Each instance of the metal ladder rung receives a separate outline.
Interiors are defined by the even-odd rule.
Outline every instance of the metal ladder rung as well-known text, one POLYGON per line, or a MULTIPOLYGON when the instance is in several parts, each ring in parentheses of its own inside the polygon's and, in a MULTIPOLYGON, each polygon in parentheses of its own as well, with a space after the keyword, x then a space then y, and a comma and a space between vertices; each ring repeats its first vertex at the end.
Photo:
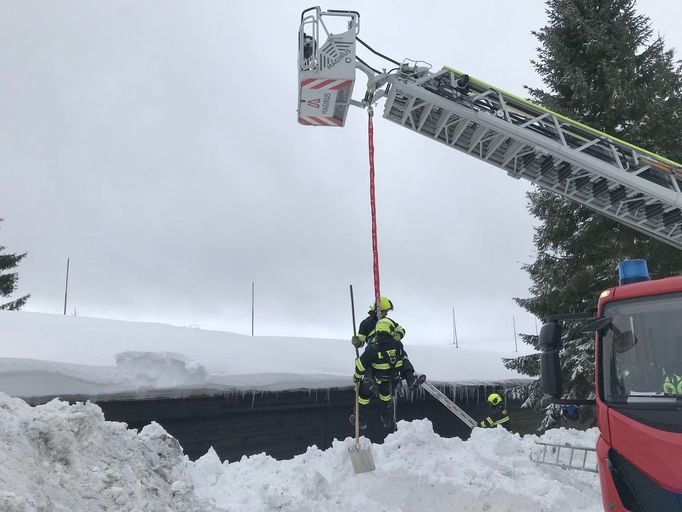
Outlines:
POLYGON ((474 428, 477 424, 472 418, 432 384, 429 382, 425 382, 420 386, 435 398, 469 427, 474 428))
POLYGON ((679 223, 672 223, 653 209, 638 215, 628 208, 622 208, 624 199, 605 194, 604 190, 625 189, 627 196, 639 195, 650 205, 656 205, 664 211, 682 211, 682 165, 587 127, 480 82, 473 81, 471 94, 447 92, 449 85, 457 82, 462 75, 448 67, 437 73, 429 73, 418 79, 409 75, 401 75, 392 81, 392 86, 387 95, 383 117, 409 129, 502 169, 516 179, 522 178, 560 194, 631 228, 676 247, 682 249, 682 229, 676 229, 679 223), (439 119, 421 118, 418 124, 409 119, 415 105, 427 113, 439 112, 439 119), (551 157, 551 166, 542 166, 547 157, 551 157), (582 175, 588 180, 575 181, 582 175), (569 176, 563 174, 568 164, 569 176))
POLYGON ((569 443, 559 444, 536 441, 535 444, 543 447, 542 454, 534 456, 531 452, 530 458, 534 462, 540 464, 555 466, 564 469, 570 469, 579 470, 596 473, 598 472, 596 453, 596 449, 588 447, 574 446, 569 443), (582 462, 577 465, 573 464, 576 452, 582 452, 582 462), (588 453, 594 453, 594 463, 588 464, 588 453), (565 462, 566 455, 562 458, 562 449, 568 453, 568 463, 565 462), (548 448, 551 448, 551 453, 548 454, 548 448), (553 458, 548 460, 548 455, 553 458))

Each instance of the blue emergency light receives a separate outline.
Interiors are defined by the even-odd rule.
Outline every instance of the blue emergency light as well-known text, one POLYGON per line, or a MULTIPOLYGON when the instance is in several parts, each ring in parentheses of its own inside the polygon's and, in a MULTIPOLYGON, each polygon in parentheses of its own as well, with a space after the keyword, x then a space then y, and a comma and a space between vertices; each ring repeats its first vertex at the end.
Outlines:
POLYGON ((650 277, 646 261, 642 259, 634 259, 630 260, 624 260, 618 264, 619 276, 619 284, 622 285, 650 280, 650 277))

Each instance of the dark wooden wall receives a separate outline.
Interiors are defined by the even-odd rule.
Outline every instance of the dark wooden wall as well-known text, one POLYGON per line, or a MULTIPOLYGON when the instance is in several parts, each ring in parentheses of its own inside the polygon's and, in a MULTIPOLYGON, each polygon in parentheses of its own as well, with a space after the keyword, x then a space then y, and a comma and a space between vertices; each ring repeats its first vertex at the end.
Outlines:
MULTIPOLYGON (((334 439, 343 439, 354 435, 354 430, 348 419, 354 403, 354 389, 270 392, 238 392, 171 398, 97 400, 107 420, 126 422, 130 428, 141 428, 154 420, 179 441, 187 455, 193 460, 203 455, 212 446, 222 460, 236 461, 245 456, 264 452, 277 459, 286 459, 305 452, 308 446, 315 445, 322 450, 329 447, 334 439)), ((402 397, 398 403, 398 420, 409 420, 427 418, 432 422, 435 432, 444 437, 460 437, 466 439, 471 432, 461 421, 431 397, 420 392, 420 396, 402 397)), ((513 424, 512 430, 521 433, 533 433, 539 425, 540 414, 520 408, 520 402, 511 401, 507 404, 513 424)), ((486 390, 479 393, 469 393, 470 399, 458 398, 457 403, 477 421, 487 415, 487 407, 481 398, 486 390)), ((387 433, 379 421, 379 410, 372 404, 367 430, 362 433, 374 442, 382 442, 387 433)))

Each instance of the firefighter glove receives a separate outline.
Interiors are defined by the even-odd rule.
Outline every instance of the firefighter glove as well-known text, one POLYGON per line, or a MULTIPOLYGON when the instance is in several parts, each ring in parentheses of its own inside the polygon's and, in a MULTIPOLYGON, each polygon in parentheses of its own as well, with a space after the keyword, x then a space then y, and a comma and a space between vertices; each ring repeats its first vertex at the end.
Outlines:
POLYGON ((353 336, 351 340, 352 344, 357 348, 360 348, 363 344, 363 342, 361 338, 357 336, 353 336))
POLYGON ((410 374, 410 375, 406 377, 406 381, 410 389, 414 390, 420 386, 426 381, 426 377, 424 374, 418 375, 414 374, 410 374))

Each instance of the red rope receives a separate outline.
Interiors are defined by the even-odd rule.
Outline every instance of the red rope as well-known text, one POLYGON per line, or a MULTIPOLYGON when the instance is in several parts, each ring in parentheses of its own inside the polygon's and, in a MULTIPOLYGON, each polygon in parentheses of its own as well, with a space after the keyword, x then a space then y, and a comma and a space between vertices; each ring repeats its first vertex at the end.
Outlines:
POLYGON ((369 150, 370 184, 370 200, 371 206, 372 228, 373 269, 375 298, 377 315, 380 315, 381 308, 380 305, 380 285, 379 270, 378 247, 377 235, 376 214, 375 187, 374 153, 373 132, 373 112, 368 109, 368 128, 369 150))

